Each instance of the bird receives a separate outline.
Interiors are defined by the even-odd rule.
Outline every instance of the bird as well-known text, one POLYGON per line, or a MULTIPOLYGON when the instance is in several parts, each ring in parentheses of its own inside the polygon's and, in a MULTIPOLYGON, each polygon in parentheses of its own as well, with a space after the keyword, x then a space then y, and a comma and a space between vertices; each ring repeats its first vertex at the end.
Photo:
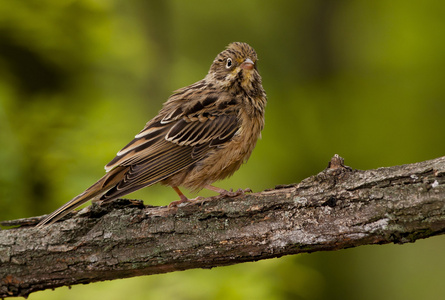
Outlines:
POLYGON ((240 189, 235 192, 212 186, 213 182, 229 177, 249 158, 264 127, 265 121, 264 116, 267 98, 257 66, 258 59, 255 50, 247 43, 233 42, 217 55, 204 79, 173 92, 156 116, 148 122, 142 130, 105 166, 106 174, 83 192, 47 216, 36 225, 40 228, 52 224, 79 206, 90 200, 94 202, 110 201, 145 187, 158 183, 172 187, 181 199, 170 203, 170 208, 190 200, 179 190, 180 186, 195 192, 205 188, 218 193, 223 196, 235 196, 245 192, 240 189))

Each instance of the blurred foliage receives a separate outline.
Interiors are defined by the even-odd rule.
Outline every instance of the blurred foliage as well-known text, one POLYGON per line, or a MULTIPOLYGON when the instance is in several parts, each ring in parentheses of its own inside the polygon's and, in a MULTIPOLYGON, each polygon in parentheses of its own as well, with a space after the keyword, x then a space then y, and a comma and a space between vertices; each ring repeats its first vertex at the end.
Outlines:
MULTIPOLYGON (((256 49, 260 59, 259 67, 269 99, 266 115, 266 128, 249 162, 231 178, 218 184, 224 188, 250 187, 256 191, 282 184, 297 182, 322 170, 334 153, 341 154, 352 168, 365 169, 422 161, 444 155, 445 75, 445 3, 438 1, 284 1, 200 1, 27 0, 3 2, 0 8, 0 162, 0 219, 11 219, 48 213, 79 193, 103 175, 103 166, 153 117, 172 91, 201 79, 206 73, 215 55, 232 41, 246 41, 256 49)), ((294 256, 209 270, 194 270, 66 288, 32 294, 29 299, 80 299, 98 297, 112 299, 319 299, 437 299, 445 294, 444 237, 438 237, 406 245, 371 246, 333 252, 294 256)), ((129 197, 144 199, 147 204, 164 205, 177 198, 172 190, 161 186, 154 186, 135 193, 129 197)))

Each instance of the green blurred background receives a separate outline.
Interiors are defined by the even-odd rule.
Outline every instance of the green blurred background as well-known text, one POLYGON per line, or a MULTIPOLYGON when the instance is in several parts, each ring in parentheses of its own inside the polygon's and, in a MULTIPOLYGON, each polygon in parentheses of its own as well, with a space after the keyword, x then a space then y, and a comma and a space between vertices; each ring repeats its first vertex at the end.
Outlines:
MULTIPOLYGON (((225 188, 249 187, 256 191, 299 181, 324 169, 332 156, 337 153, 344 157, 347 165, 360 170, 422 161, 444 155, 445 75, 445 2, 431 0, 421 1, 283 1, 197 1, 38 0, 34 1, 3 1, 0 7, 0 220, 33 216, 48 213, 78 194, 104 174, 103 166, 155 115, 172 91, 204 78, 214 57, 231 41, 249 42, 259 55, 259 68, 269 100, 266 112, 266 128, 249 162, 231 178, 216 185, 225 188)), ((405 245, 366 246, 342 251, 299 255, 208 270, 195 270, 56 289, 32 294, 29 299, 248 299, 443 299, 445 295, 445 238, 440 236, 405 245)), ((145 204, 166 205, 177 197, 171 188, 154 186, 128 196, 145 200, 145 204)))

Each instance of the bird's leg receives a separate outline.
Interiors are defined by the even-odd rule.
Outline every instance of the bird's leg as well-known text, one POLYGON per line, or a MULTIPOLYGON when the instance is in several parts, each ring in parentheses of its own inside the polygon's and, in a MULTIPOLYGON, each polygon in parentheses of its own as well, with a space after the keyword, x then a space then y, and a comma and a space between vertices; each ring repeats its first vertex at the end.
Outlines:
POLYGON ((179 189, 179 188, 175 186, 173 187, 172 187, 179 196, 180 198, 180 200, 171 202, 168 206, 169 208, 171 207, 175 207, 182 203, 188 202, 195 201, 203 199, 204 198, 199 196, 197 197, 192 199, 188 199, 179 189))
POLYGON ((233 197, 234 197, 245 194, 246 193, 250 193, 253 191, 249 188, 245 189, 239 189, 236 191, 234 193, 232 189, 230 189, 230 191, 210 185, 206 185, 205 188, 218 193, 222 196, 233 197))
POLYGON ((172 187, 180 197, 180 200, 171 202, 168 206, 169 207, 175 207, 182 203, 187 202, 195 201, 203 199, 204 198, 199 196, 197 197, 192 199, 188 199, 179 189, 179 188, 175 186, 176 187, 172 187))
POLYGON ((177 186, 174 186, 172 187, 179 196, 180 198, 180 200, 171 202, 168 206, 169 207, 175 207, 180 204, 186 202, 190 201, 189 200, 180 190, 177 186))
MULTIPOLYGON (((231 188, 230 191, 210 185, 206 185, 205 188, 218 193, 221 195, 219 196, 228 197, 234 197, 245 194, 246 193, 250 193, 253 191, 249 188, 245 189, 239 189, 234 192, 231 188)), ((171 202, 168 206, 169 208, 178 206, 179 204, 192 201, 195 200, 200 200, 203 198, 201 197, 197 197, 193 199, 189 199, 182 193, 178 187, 174 186, 172 187, 179 196, 181 200, 171 202)))

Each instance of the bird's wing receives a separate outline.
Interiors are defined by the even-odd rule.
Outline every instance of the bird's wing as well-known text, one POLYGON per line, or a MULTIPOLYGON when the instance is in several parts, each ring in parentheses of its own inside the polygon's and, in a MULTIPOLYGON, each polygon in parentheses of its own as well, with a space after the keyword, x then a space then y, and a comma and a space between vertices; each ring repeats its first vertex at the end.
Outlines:
MULTIPOLYGON (((236 112, 228 109, 216 112, 210 102, 205 103, 203 99, 190 108, 179 107, 165 115, 160 115, 149 123, 128 145, 124 147, 106 167, 112 173, 116 167, 129 167, 127 171, 118 183, 105 194, 101 199, 109 199, 118 197, 163 180, 194 164, 200 160, 215 147, 221 147, 233 138, 240 126, 236 112)), ((104 186, 109 185, 104 181, 104 186)))

